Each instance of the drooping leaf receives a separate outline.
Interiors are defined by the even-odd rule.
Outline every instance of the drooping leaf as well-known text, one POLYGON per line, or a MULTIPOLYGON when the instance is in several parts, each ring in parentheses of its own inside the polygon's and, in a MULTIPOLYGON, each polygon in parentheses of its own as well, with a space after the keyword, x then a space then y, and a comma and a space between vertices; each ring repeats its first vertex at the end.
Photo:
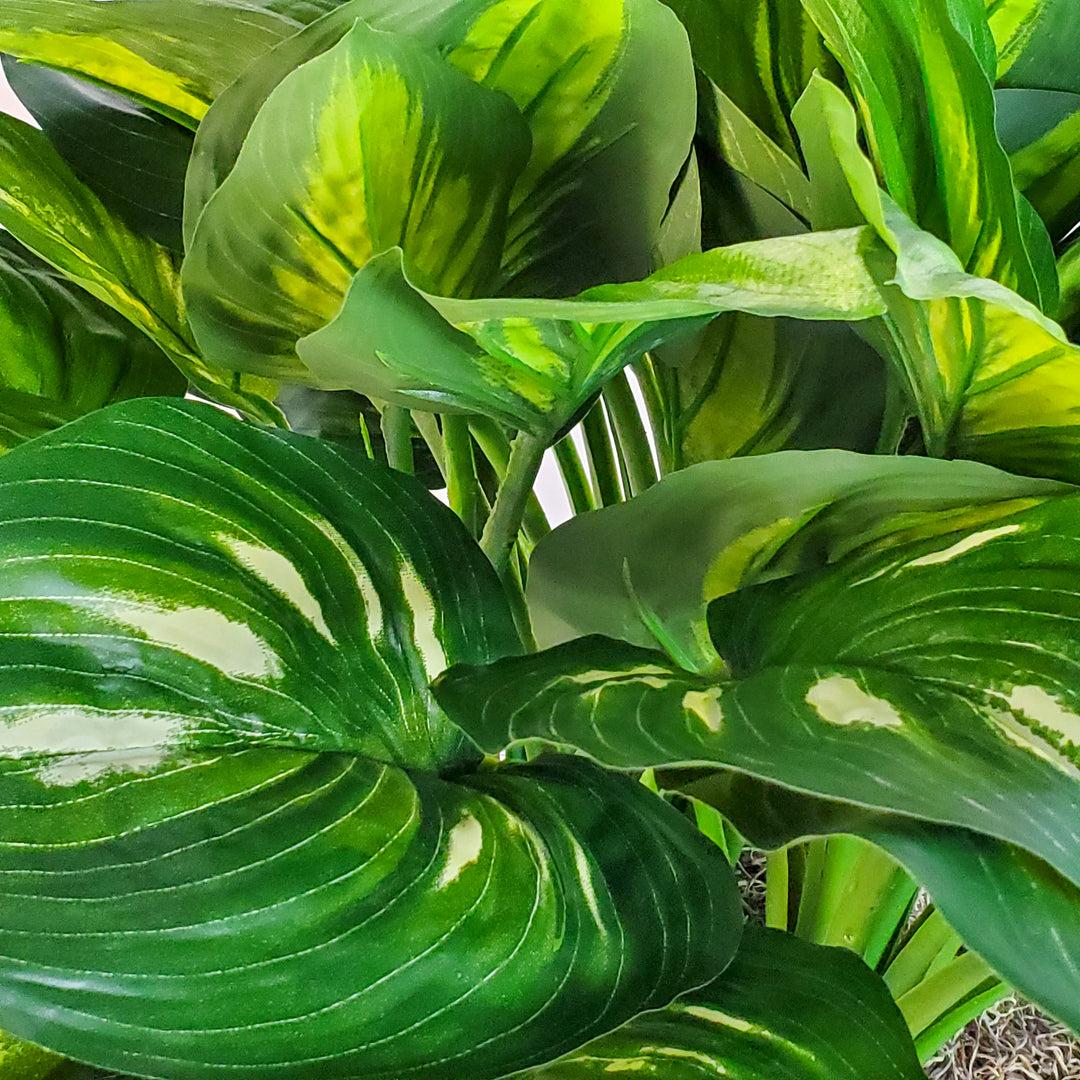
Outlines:
POLYGON ((136 0, 6 0, 0 13, 0 51, 82 77, 135 98, 164 115, 194 130, 212 101, 247 65, 279 41, 300 30, 305 22, 333 6, 334 0, 263 2, 259 0, 157 0, 149 4, 136 0))
POLYGON ((666 1080, 704 1080, 715 1075, 740 1080, 894 1080, 918 1080, 924 1076, 902 1017, 880 979, 847 949, 819 947, 778 931, 749 926, 737 954, 722 976, 705 987, 686 995, 664 1010, 644 1015, 553 1064, 524 1074, 522 1080, 575 1080, 616 1075, 662 1076, 666 1080))
POLYGON ((210 368, 194 348, 180 293, 179 274, 172 254, 155 242, 130 230, 75 176, 41 131, 7 115, 0 116, 0 223, 32 251, 145 333, 196 387, 214 399, 271 423, 280 418, 271 402, 275 387, 265 379, 210 368))
POLYGON ((1007 159, 995 135, 993 90, 972 45, 976 38, 981 5, 951 5, 944 0, 806 0, 804 5, 839 59, 854 90, 873 159, 897 205, 921 227, 949 244, 968 273, 998 281, 1050 312, 1056 302, 1056 282, 1035 272, 1043 263, 1027 242, 1007 159))
POLYGON ((4 60, 4 73, 11 88, 39 124, 61 156, 106 205, 135 230, 179 253, 182 249, 181 230, 184 178, 193 144, 190 131, 119 94, 70 75, 39 66, 14 61, 9 57, 4 60))
POLYGON ((105 1068, 185 1080, 250 1070, 269 1077, 497 1076, 546 1061, 716 975, 736 950, 739 900, 723 853, 643 786, 574 758, 466 772, 474 756, 428 694, 427 679, 449 661, 493 657, 518 646, 495 573, 452 514, 406 477, 324 442, 244 425, 205 405, 144 401, 109 408, 7 454, 0 464, 0 620, 0 837, 0 1011, 13 1034, 105 1068))
POLYGON ((333 319, 356 276, 372 256, 400 244, 419 283, 431 290, 470 295, 491 286, 499 269, 510 189, 529 155, 529 132, 507 97, 477 86, 439 58, 404 36, 374 31, 360 21, 336 46, 300 68, 275 89, 259 113, 236 164, 201 214, 183 270, 184 289, 196 335, 208 357, 219 365, 295 377, 302 374, 295 343, 333 319))
POLYGON ((995 518, 997 503, 1056 491, 1058 486, 999 473, 980 464, 902 457, 883 464, 880 459, 831 450, 809 453, 789 452, 698 464, 673 474, 628 503, 570 520, 541 541, 530 560, 529 597, 537 641, 544 647, 595 633, 654 648, 658 638, 685 665, 699 669, 715 668, 717 658, 705 623, 708 603, 749 584, 820 566, 875 538, 878 523, 913 511, 970 513, 972 524, 995 518))
POLYGON ((32 255, 6 232, 0 233, 0 443, 2 450, 116 400, 158 394, 183 394, 188 382, 151 340, 125 320, 32 255))
POLYGON ((813 82, 796 113, 819 207, 833 208, 821 223, 833 227, 859 220, 871 221, 896 258, 876 263, 876 273, 889 309, 880 332, 870 338, 893 362, 895 372, 910 395, 926 447, 935 456, 970 456, 1007 469, 1069 480, 1080 478, 1074 466, 1077 434, 1076 348, 1067 343, 1061 328, 1020 297, 997 282, 967 274, 952 251, 937 238, 916 227, 877 186, 869 163, 858 149, 853 110, 837 89, 820 80, 813 82))
POLYGON ((679 338, 720 312, 735 310, 770 316, 785 315, 817 320, 869 318, 884 310, 879 290, 865 266, 867 231, 847 230, 748 243, 691 255, 638 282, 597 287, 570 301, 516 299, 462 300, 423 293, 404 277, 398 252, 371 260, 353 282, 339 315, 324 328, 299 342, 298 351, 318 385, 352 388, 417 408, 455 408, 482 412, 542 436, 553 437, 612 374, 658 344, 679 338))
POLYGON ((861 808, 813 798, 736 773, 715 774, 690 788, 724 812, 745 831, 752 843, 771 849, 812 834, 859 832, 900 860, 928 891, 935 905, 966 942, 1023 995, 1074 1028, 1080 1028, 1080 975, 1075 958, 1080 951, 1080 889, 1030 853, 982 834, 920 822, 906 816, 873 814, 861 808), (1020 909, 1026 918, 1015 918, 1020 909))

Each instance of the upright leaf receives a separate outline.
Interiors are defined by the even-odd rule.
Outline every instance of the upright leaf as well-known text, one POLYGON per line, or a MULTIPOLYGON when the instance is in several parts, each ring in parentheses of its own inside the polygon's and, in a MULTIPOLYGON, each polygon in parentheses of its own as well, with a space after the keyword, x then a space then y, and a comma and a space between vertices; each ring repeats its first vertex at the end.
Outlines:
POLYGON ((188 382, 146 335, 35 257, 6 233, 0 233, 0 380, 0 445, 3 449, 117 400, 156 394, 183 394, 188 382))
POLYGON ((193 346, 180 293, 177 269, 172 254, 155 242, 136 233, 105 208, 97 197, 78 180, 42 133, 11 116, 0 117, 0 223, 29 248, 99 300, 114 309, 155 342, 190 381, 214 399, 270 422, 280 417, 270 400, 275 388, 265 380, 210 368, 193 346))
POLYGON ((401 35, 376 32, 359 21, 338 44, 295 72, 270 95, 252 127, 235 166, 201 215, 182 274, 194 330, 207 355, 218 365, 297 376, 296 341, 332 321, 358 272, 374 254, 401 246, 417 279, 428 289, 466 295, 489 288, 497 273, 505 231, 508 194, 529 153, 529 133, 512 103, 503 95, 478 87, 436 56, 401 35))
POLYGON ((711 978, 727 964, 740 936, 738 896, 724 855, 644 786, 573 758, 470 771, 476 755, 430 697, 428 679, 450 661, 491 659, 518 646, 495 573, 452 514, 408 478, 325 442, 241 424, 209 406, 151 401, 114 406, 15 450, 0 461, 0 668, 0 870, 6 893, 0 912, 0 1007, 12 1033, 103 1068, 182 1079, 249 1070, 270 1077, 500 1076, 550 1059, 711 978))
POLYGON ((995 135, 992 87, 971 45, 979 32, 973 8, 934 0, 805 0, 805 5, 846 72, 855 93, 873 159, 897 205, 919 225, 949 244, 968 273, 998 281, 1049 311, 1057 300, 1054 279, 1036 272, 1042 262, 1025 235, 1006 157, 995 135))

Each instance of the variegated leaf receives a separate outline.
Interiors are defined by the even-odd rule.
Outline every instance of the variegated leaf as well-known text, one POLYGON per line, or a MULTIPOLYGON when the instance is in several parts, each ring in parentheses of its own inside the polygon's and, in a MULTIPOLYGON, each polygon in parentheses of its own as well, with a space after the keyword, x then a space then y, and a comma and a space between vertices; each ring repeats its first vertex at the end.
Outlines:
POLYGON ((498 1076, 548 1060, 716 975, 734 954, 740 927, 738 896, 723 854, 645 787, 577 759, 554 758, 523 766, 471 769, 478 757, 430 697, 427 679, 456 658, 491 659, 518 646, 495 573, 452 514, 408 478, 325 442, 244 425, 208 406, 145 400, 107 409, 9 453, 0 462, 0 878, 0 1012, 11 1033, 77 1059, 124 1072, 194 1080, 250 1070, 268 1077, 498 1076))

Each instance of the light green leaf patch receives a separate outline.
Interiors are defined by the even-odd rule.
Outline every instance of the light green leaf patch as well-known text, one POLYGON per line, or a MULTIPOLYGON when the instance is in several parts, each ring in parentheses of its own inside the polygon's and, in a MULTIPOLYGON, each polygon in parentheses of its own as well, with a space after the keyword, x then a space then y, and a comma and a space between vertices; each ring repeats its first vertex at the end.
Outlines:
POLYGON ((182 275, 196 337, 214 363, 291 376, 303 373, 296 360, 295 341, 333 320, 358 271, 376 254, 400 245, 420 285, 438 291, 468 295, 489 287, 497 271, 503 243, 508 194, 529 153, 529 134, 515 107, 502 95, 475 85, 434 55, 402 36, 378 32, 359 21, 338 45, 298 69, 275 89, 259 113, 236 164, 200 217, 182 275))

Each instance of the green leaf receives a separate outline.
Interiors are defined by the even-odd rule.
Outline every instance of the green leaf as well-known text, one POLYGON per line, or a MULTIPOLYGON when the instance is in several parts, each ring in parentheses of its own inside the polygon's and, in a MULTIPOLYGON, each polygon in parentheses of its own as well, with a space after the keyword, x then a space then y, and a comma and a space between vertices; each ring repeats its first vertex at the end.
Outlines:
POLYGON ((825 564, 875 538, 878 523, 909 512, 953 512, 970 517, 972 525, 996 517, 998 503, 1058 491, 1057 485, 1009 476, 976 463, 934 461, 912 457, 884 460, 834 450, 789 452, 698 464, 671 475, 630 502, 570 520, 541 541, 530 560, 529 598, 537 640, 544 647, 587 634, 601 634, 643 646, 664 645, 682 664, 701 671, 716 667, 717 659, 706 625, 707 604, 746 585, 825 564))
POLYGON ((630 1074, 663 1076, 667 1080, 696 1080, 713 1074, 739 1080, 868 1080, 919 1080, 924 1077, 902 1017, 880 979, 846 949, 820 947, 776 931, 749 925, 734 961, 714 983, 684 996, 664 1010, 644 1015, 551 1065, 525 1074, 521 1080, 562 1080, 630 1074))
POLYGON ((184 393, 188 383, 149 338, 38 259, 5 232, 0 234, 0 341, 4 341, 0 380, 0 448, 6 448, 112 402, 139 396, 184 393))
POLYGON ((338 45, 301 67, 273 91, 255 120, 236 165, 202 212, 183 271, 184 290, 197 339, 217 365, 299 378, 304 373, 296 358, 295 342, 333 320, 358 272, 374 255, 400 244, 418 281, 428 289, 469 295, 490 286, 499 268, 510 189, 528 157, 529 137, 523 121, 507 97, 475 85, 435 55, 403 36, 374 31, 359 20, 338 45))
POLYGON ((509 95, 527 119, 532 139, 532 152, 512 191, 498 293, 521 296, 566 297, 603 282, 637 280, 654 268, 651 257, 672 188, 689 154, 695 123, 694 69, 683 25, 658 0, 595 0, 586 7, 572 0, 498 0, 473 18, 446 58, 475 81, 509 95))
POLYGON ((94 191, 108 208, 119 215, 131 227, 176 252, 182 251, 181 230, 184 178, 192 148, 192 135, 186 129, 114 92, 64 73, 6 58, 3 70, 9 84, 72 170, 94 191))
POLYGON ((730 103, 761 135, 785 155, 797 160, 798 155, 789 113, 816 69, 828 78, 839 79, 842 73, 800 0, 669 0, 669 4, 687 29, 696 65, 720 92, 718 98, 730 103))
POLYGON ((270 423, 281 418, 271 401, 275 387, 264 379, 213 370, 203 360, 192 343, 179 288, 179 277, 173 256, 157 243, 136 233, 106 209, 97 197, 76 177, 41 132, 11 116, 0 116, 0 223, 32 251, 145 333, 198 389, 214 399, 270 423))
POLYGON ((1036 88, 1080 92, 1080 84, 1075 59, 1080 42, 1075 10, 1069 0, 988 0, 987 7, 990 25, 999 52, 997 74, 1003 86, 1036 88))
POLYGON ((1055 242, 1060 241, 1076 223, 1080 198, 1080 94, 1032 89, 1005 89, 996 92, 998 130, 1009 151, 1015 184, 1023 192, 1046 223, 1055 242))
MULTIPOLYGON (((985 833, 1034 853, 1074 882, 1080 882, 1080 839, 1075 834, 1080 727, 1076 671, 1080 657, 1069 628, 1077 606, 1070 586, 1080 561, 1078 494, 1032 481, 1024 498, 1021 480, 961 462, 870 458, 878 481, 859 498, 776 536, 772 507, 757 516, 763 527, 743 534, 772 575, 829 560, 828 565, 728 593, 710 605, 709 630, 726 669, 715 675, 688 674, 651 652, 603 638, 586 638, 534 656, 445 675, 436 690, 445 707, 488 752, 524 738, 575 747, 618 769, 719 765, 822 797, 985 833), (927 508, 924 491, 950 474, 979 493, 969 504, 927 508), (883 494, 890 488, 917 492, 891 508, 883 494), (911 467, 919 463, 926 482, 917 487, 911 467)), ((804 454, 785 482, 773 483, 778 500, 793 483, 811 483, 826 466, 821 454, 804 454)), ((686 552, 709 547, 709 522, 691 530, 684 521, 664 521, 686 552)), ((719 558, 746 555, 722 536, 711 548, 719 558)), ((724 493, 739 510, 746 505, 727 486, 724 493)), ((757 467, 766 458, 720 463, 757 467)), ((593 516, 613 521, 613 509, 593 516)))
POLYGON ((790 449, 814 449, 829 447, 872 452, 882 427, 886 370, 880 357, 846 324, 738 315, 715 321, 708 329, 692 359, 678 364, 671 378, 677 387, 678 409, 672 422, 681 464, 790 449))
POLYGON ((213 99, 251 62, 333 4, 331 0, 295 3, 248 0, 156 0, 150 5, 137 0, 113 0, 108 4, 91 0, 6 0, 0 19, 0 51, 82 77, 132 97, 185 126, 195 129, 213 99))
POLYGON ((497 1077, 550 1059, 713 977, 732 957, 740 931, 739 898, 723 853, 642 785, 572 757, 466 772, 475 756, 429 696, 427 679, 449 661, 490 659, 518 646, 495 573, 452 514, 404 476, 327 443, 245 425, 206 405, 144 401, 112 407, 15 450, 0 460, 1 603, 0 850, 0 1008, 12 1034, 104 1068, 185 1080, 247 1070, 269 1077, 497 1077))
POLYGON ((815 799, 735 773, 724 773, 688 787, 730 817, 756 845, 773 848, 813 834, 855 832, 865 836, 903 863, 928 891, 934 903, 961 937, 1019 992, 1076 1029, 1080 1029, 1080 976, 1074 959, 1080 944, 1077 917, 1080 899, 1079 888, 1029 852, 978 833, 919 822, 905 816, 870 814, 866 809, 815 799))
POLYGON ((872 342, 892 360, 895 372, 910 395, 927 450, 936 456, 968 456, 1008 469, 1069 480, 1080 479, 1073 465, 1078 430, 1075 403, 1076 348, 1066 342, 1061 328, 1020 297, 997 282, 965 273, 955 254, 940 240, 915 226, 876 185, 870 164, 858 149, 853 110, 837 89, 820 80, 813 83, 796 111, 818 206, 832 208, 822 223, 829 225, 869 220, 895 255, 895 260, 871 261, 889 309, 880 332, 870 330, 872 342))
POLYGON ((357 276, 336 319, 299 343, 298 350, 317 385, 349 388, 418 408, 479 411, 546 438, 555 435, 610 376, 657 344, 683 336, 720 311, 739 310, 769 316, 785 315, 818 320, 867 318, 883 312, 879 289, 865 266, 868 230, 846 230, 759 241, 690 255, 638 282, 600 286, 568 301, 502 298, 471 300, 436 296, 415 288, 402 273, 400 254, 392 251, 370 261, 357 276))
POLYGON ((0 1032, 0 1074, 7 1080, 44 1080, 63 1063, 63 1059, 29 1043, 20 1041, 0 1032))
POLYGON ((928 0, 804 0, 807 9, 842 64, 855 93, 873 159, 897 205, 921 227, 949 244, 968 273, 1000 282, 1048 311, 1056 301, 1056 283, 1037 277, 1033 253, 1021 227, 1017 199, 1005 154, 995 136, 993 90, 970 43, 976 40, 975 8, 928 0))

